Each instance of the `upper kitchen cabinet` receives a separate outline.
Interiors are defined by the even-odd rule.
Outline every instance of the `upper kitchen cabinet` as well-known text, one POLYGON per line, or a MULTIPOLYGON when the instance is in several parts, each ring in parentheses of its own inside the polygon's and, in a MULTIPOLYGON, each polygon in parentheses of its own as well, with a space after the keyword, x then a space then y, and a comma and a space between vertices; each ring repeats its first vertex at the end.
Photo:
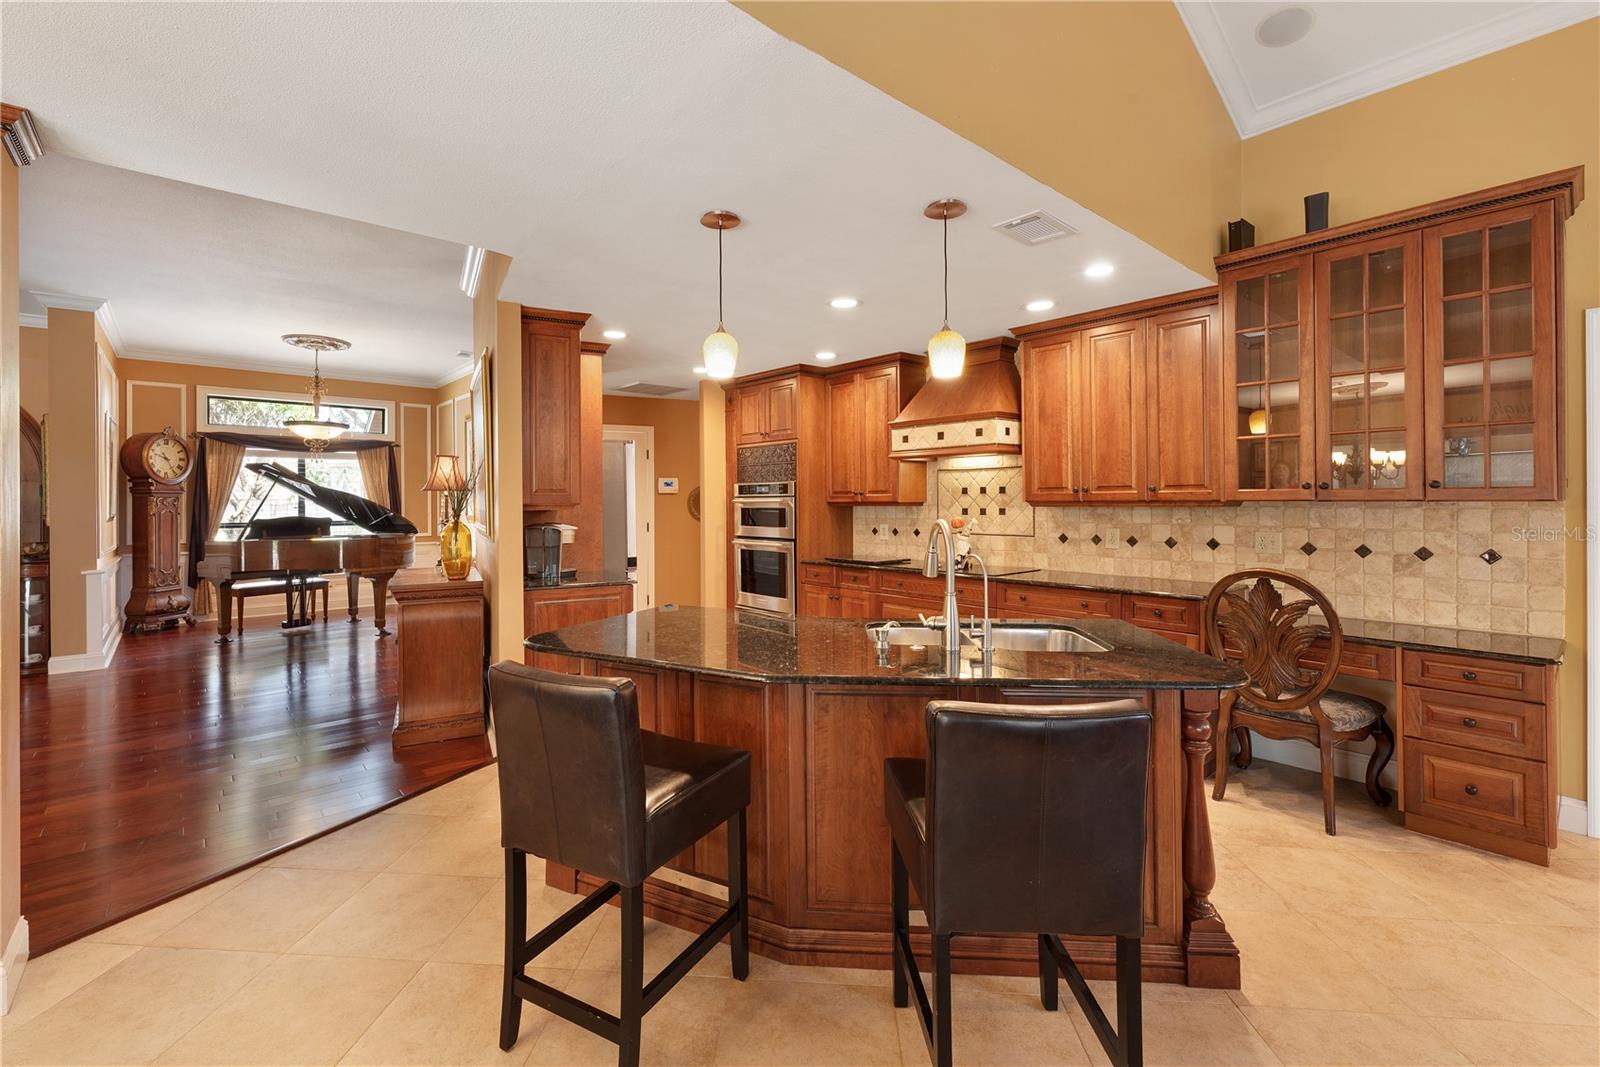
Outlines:
POLYGON ((796 440, 799 421, 798 380, 792 376, 737 387, 732 394, 735 445, 754 445, 796 440))
POLYGON ((1582 196, 1582 168, 1574 168, 1217 257, 1223 317, 1224 389, 1232 420, 1227 499, 1558 499, 1562 493, 1562 337, 1560 327, 1562 226, 1582 196))
POLYGON ((1220 393, 1220 358, 1215 289, 1204 289, 1016 328, 1024 340, 1020 356, 1022 382, 1024 496, 1032 504, 1205 502, 1220 500, 1223 474, 1220 393))
POLYGON ((543 508, 573 505, 580 501, 580 474, 582 345, 579 332, 591 316, 584 313, 526 307, 522 309, 523 461, 523 507, 543 508))
POLYGON ((925 463, 902 460, 891 455, 890 426, 925 381, 925 359, 902 353, 834 372, 827 378, 829 440, 828 445, 828 503, 849 505, 916 504, 925 501, 927 480, 925 463))

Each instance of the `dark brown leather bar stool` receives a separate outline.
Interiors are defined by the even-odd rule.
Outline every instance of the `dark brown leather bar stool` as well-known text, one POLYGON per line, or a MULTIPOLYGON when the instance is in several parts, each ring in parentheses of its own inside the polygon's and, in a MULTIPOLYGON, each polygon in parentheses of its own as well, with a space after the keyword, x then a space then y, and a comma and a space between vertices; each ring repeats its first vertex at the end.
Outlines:
POLYGON ((745 811, 749 803, 751 755, 746 751, 677 739, 641 730, 632 680, 556 674, 503 661, 489 670, 498 753, 503 845, 506 859, 506 940, 500 1047, 510 1051, 519 1032, 521 1001, 529 1001, 618 1044, 620 1067, 638 1064, 642 1017, 723 937, 731 934, 732 976, 742 981, 748 974, 745 811), (729 908, 647 984, 643 975, 643 883, 650 874, 725 822, 729 831, 729 908), (617 1017, 525 975, 529 963, 619 892, 622 912, 621 1011, 617 1017), (526 937, 527 853, 607 879, 604 885, 531 938, 526 937))
POLYGON ((1065 979, 1114 1065, 1142 1065, 1140 940, 1143 932, 1143 875, 1146 834, 1146 786, 1151 716, 1139 701, 1130 699, 1069 706, 1027 706, 934 701, 926 708, 929 760, 885 760, 885 806, 892 837, 893 993, 895 1007, 905 1007, 913 990, 925 1039, 936 1067, 951 1067, 951 939, 958 934, 1037 933, 1041 1002, 1048 1011, 1058 1007, 1058 974, 1065 979), (1114 936, 1118 1025, 1114 1031, 1058 934, 1114 936), (933 998, 927 995, 910 943, 908 874, 922 904, 932 942, 933 998))

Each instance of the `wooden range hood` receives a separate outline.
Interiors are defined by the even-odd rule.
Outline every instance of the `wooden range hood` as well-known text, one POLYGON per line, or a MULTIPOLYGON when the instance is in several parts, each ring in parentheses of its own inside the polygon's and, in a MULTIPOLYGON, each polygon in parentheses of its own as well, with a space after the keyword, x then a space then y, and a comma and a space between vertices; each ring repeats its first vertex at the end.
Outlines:
POLYGON ((962 455, 1018 454, 1021 450, 1020 423, 1020 381, 1015 359, 1018 341, 1007 336, 969 343, 962 377, 942 380, 930 378, 890 424, 892 456, 909 459, 962 455))

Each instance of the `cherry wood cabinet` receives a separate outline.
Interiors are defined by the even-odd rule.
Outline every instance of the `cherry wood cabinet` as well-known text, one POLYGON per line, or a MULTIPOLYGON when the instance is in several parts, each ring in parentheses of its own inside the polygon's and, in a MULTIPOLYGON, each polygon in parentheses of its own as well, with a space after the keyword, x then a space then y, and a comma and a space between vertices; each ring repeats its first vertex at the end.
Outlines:
POLYGON ((1219 279, 1224 355, 1223 391, 1229 411, 1229 444, 1223 458, 1228 499, 1310 499, 1315 492, 1314 432, 1312 398, 1315 390, 1315 363, 1312 331, 1313 271, 1309 255, 1229 273, 1219 279))
POLYGON ((1152 501, 1199 502, 1219 500, 1222 483, 1222 408, 1220 402, 1220 372, 1219 315, 1215 304, 1196 308, 1184 308, 1152 316, 1147 321, 1147 354, 1145 378, 1146 443, 1144 472, 1145 498, 1152 501))
POLYGON ((1077 417, 1080 500, 1093 503, 1129 503, 1144 498, 1145 396, 1145 325, 1142 318, 1088 329, 1080 335, 1072 401, 1077 417))
POLYGON ((1034 505, 1079 503, 1078 482, 1074 479, 1076 423, 1069 401, 1076 333, 1023 343, 1018 357, 1022 383, 1023 470, 1025 498, 1034 505))
POLYGON ((856 369, 834 373, 827 378, 829 446, 827 503, 848 505, 913 504, 925 501, 927 480, 926 463, 896 459, 891 455, 889 424, 916 392, 926 376, 916 361, 899 357, 856 369))
POLYGON ((767 444, 796 439, 799 420, 799 384, 797 379, 789 377, 737 387, 732 394, 735 445, 767 444))
POLYGON ((523 342, 521 356, 523 395, 523 507, 544 508, 574 505, 581 500, 581 330, 590 316, 583 313, 524 307, 522 311, 523 342))
MULTIPOLYGON (((524 632, 530 635, 628 613, 633 610, 633 588, 631 584, 596 586, 555 586, 526 589, 524 596, 524 632)), ((524 659, 528 665, 550 670, 578 673, 578 660, 552 654, 527 652, 524 659)))

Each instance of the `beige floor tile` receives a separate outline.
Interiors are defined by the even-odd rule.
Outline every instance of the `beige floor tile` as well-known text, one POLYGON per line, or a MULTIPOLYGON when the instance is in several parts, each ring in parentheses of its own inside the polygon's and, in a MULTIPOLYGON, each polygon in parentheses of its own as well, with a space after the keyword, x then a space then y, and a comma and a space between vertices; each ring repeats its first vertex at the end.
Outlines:
MULTIPOLYGON (((963 975, 953 976, 952 1047, 953 1061, 966 1067, 1007 1067, 1024 1064, 1039 1067, 1065 1067, 1091 1063, 1068 1010, 1046 1011, 1036 997, 977 988, 963 975)), ((923 1067, 931 1062, 915 1008, 895 1009, 903 1067, 923 1067)), ((886 987, 880 995, 890 999, 891 993, 886 987)))
MULTIPOLYGON (((672 1065, 692 1067, 713 1062, 718 1044, 721 1018, 735 999, 744 995, 744 985, 727 978, 703 978, 691 975, 680 982, 644 1019, 641 1030, 641 1065, 672 1065)), ((534 1043, 526 1063, 554 1067, 609 1067, 617 1062, 617 1045, 560 1018, 551 1017, 534 1043)), ((564 991, 615 1015, 620 1009, 620 983, 615 973, 592 971, 573 974, 564 991)), ((543 1013, 539 1007, 525 1004, 524 1012, 543 1013)))
POLYGON ((1485 1067, 1591 1067, 1600 1062, 1600 1030, 1592 1026, 1566 1026, 1463 1019, 1436 1019, 1423 1022, 1450 1040, 1466 1055, 1471 1063, 1485 1067))
POLYGON ((214 1065, 333 1065, 343 1056, 413 976, 420 964, 410 961, 299 956, 281 956, 160 1056, 157 1063, 210 1067, 214 1065))
MULTIPOLYGON (((470 963, 500 966, 504 952, 504 891, 502 882, 496 881, 461 922, 437 947, 430 958, 438 962, 470 963)), ((539 956, 536 963, 541 967, 568 970, 575 968, 584 956, 604 918, 602 914, 592 915, 539 956)), ((531 936, 576 904, 581 898, 534 881, 530 871, 527 931, 531 936)))
POLYGON ((0 1021, 0 1028, 7 1032, 23 1025, 138 951, 139 946, 80 940, 28 961, 23 971, 24 979, 19 985, 9 1011, 0 1021))
MULTIPOLYGON (((1149 984, 1142 987, 1142 1013, 1146 1067, 1216 1067, 1240 1065, 1277 1065, 1280 1060, 1224 992, 1149 984)), ((1062 992, 1062 1012, 1069 1012, 1085 1049, 1096 1066, 1111 1063, 1087 1020, 1064 985, 1062 992)), ((1117 1001, 1114 983, 1097 981, 1089 983, 1100 1005, 1115 1027, 1117 1001)))
POLYGON ((1242 1013, 1285 1065, 1312 1067, 1337 1064, 1360 1065, 1378 1064, 1433 1065, 1466 1064, 1470 1062, 1449 1039, 1412 1019, 1391 1015, 1337 1011, 1245 1007, 1242 1013))
POLYGON ((423 960, 430 957, 494 884, 491 880, 427 875, 383 873, 376 876, 301 938, 291 949, 294 953, 423 960))
POLYGON ((1600 936, 1591 930, 1562 927, 1473 923, 1462 925, 1467 932, 1534 974, 1578 1005, 1593 1013, 1600 1011, 1600 936))
POLYGON ((143 948, 25 1024, 5 1031, 4 1061, 10 1067, 32 1064, 147 1064, 267 966, 273 960, 269 954, 165 948, 143 948))
MULTIPOLYGON (((854 968, 789 965, 772 960, 751 951, 749 981, 784 981, 865 986, 887 990, 891 988, 890 971, 854 968)), ((726 946, 718 946, 701 966, 714 960, 721 966, 727 966, 726 946)))
POLYGON ((714 1063, 747 1067, 763 1065, 836 1065, 840 1067, 867 1067, 900 1064, 900 1047, 891 1000, 879 991, 846 985, 757 982, 732 983, 739 994, 729 998, 722 1015, 714 1063))
POLYGON ((442 817, 411 813, 397 808, 376 813, 306 844, 279 855, 268 863, 272 866, 348 870, 381 871, 424 837, 445 823, 442 817))
POLYGON ((1249 869, 1297 911, 1320 914, 1331 912, 1348 915, 1367 915, 1428 917, 1433 913, 1427 901, 1397 884, 1372 865, 1373 854, 1333 851, 1327 848, 1285 848, 1261 846, 1250 849, 1243 858, 1249 869))
MULTIPOLYGON (((551 1015, 524 1004, 518 1040, 508 1054, 498 1049, 502 973, 499 967, 431 962, 424 965, 339 1062, 343 1065, 375 1065, 379 1067, 467 1065, 516 1065, 525 1062, 551 1015)), ((569 972, 532 969, 528 974, 561 989, 569 972)))
POLYGON ((1229 994, 1240 1005, 1320 1009, 1337 1004, 1345 1010, 1382 1012, 1393 1008, 1392 997, 1374 972, 1347 953, 1307 915, 1234 911, 1223 916, 1241 952, 1242 988, 1229 994))
MULTIPOLYGON (((621 946, 621 917, 619 908, 607 906, 599 914, 599 925, 578 965, 579 970, 616 970, 619 965, 621 946)), ((694 940, 695 935, 688 931, 648 918, 644 920, 645 971, 647 979, 658 971, 694 940)), ((710 952, 700 966, 706 977, 728 977, 726 950, 710 952), (724 964, 713 974, 707 964, 718 954, 724 964)))
POLYGON ((427 874, 442 874, 501 879, 504 875, 504 854, 500 842, 500 827, 498 819, 451 817, 418 841, 385 869, 393 872, 427 874))
POLYGON ((487 786, 494 787, 496 780, 494 776, 495 770, 493 766, 462 776, 407 800, 403 810, 408 813, 447 816, 460 816, 479 801, 487 786), (489 777, 484 777, 485 770, 489 777))
POLYGON ((1572 906, 1550 891, 1557 882, 1546 869, 1530 864, 1521 864, 1465 848, 1435 854, 1370 853, 1364 856, 1368 863, 1402 888, 1426 901, 1434 917, 1469 922, 1496 922, 1505 920, 1509 903, 1513 900, 1516 918, 1523 923, 1595 927, 1598 913, 1572 906))
POLYGON ((166 932, 213 901, 243 884, 257 874, 259 866, 243 870, 89 935, 84 940, 146 946, 151 945, 166 932))
POLYGON ((254 877, 215 900, 162 935, 155 944, 173 947, 212 948, 284 952, 373 877, 369 872, 269 867, 260 869, 254 877))
POLYGON ((1219 846, 1215 848, 1217 870, 1216 883, 1210 899, 1225 917, 1234 910, 1281 912, 1298 910, 1287 899, 1252 870, 1236 853, 1219 846))

